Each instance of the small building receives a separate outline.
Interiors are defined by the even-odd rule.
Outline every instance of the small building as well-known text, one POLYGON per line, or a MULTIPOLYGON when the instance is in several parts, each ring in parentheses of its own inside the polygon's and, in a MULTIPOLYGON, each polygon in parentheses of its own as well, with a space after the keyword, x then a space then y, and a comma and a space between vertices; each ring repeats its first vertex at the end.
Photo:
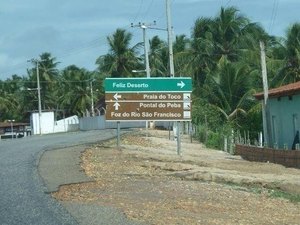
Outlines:
MULTIPOLYGON (((269 124, 269 130, 270 134, 269 137, 270 147, 282 149, 286 148, 291 149, 295 149, 295 144, 299 143, 300 117, 300 82, 290 84, 286 85, 276 88, 269 90, 268 95, 269 97, 267 105, 268 109, 267 117, 266 119, 269 124)), ((261 100, 265 99, 263 93, 259 93, 255 95, 256 99, 261 100)))
POLYGON ((31 113, 30 122, 32 130, 32 135, 45 134, 64 132, 68 132, 75 131, 79 130, 79 120, 78 116, 72 116, 61 120, 55 121, 54 112, 52 111, 43 111, 40 117, 38 112, 35 112, 31 113))
POLYGON ((0 139, 15 138, 23 137, 29 135, 30 135, 30 129, 28 128, 29 124, 25 123, 20 123, 16 122, 12 123, 8 122, 0 122, 0 139))

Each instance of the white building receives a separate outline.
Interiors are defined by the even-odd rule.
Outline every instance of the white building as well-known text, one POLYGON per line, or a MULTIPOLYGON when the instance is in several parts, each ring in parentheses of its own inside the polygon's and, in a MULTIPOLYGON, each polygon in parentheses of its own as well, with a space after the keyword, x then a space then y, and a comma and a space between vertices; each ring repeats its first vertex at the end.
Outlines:
POLYGON ((55 121, 54 116, 54 112, 42 112, 41 114, 41 118, 39 118, 39 112, 35 112, 31 114, 30 122, 33 136, 34 135, 41 134, 45 134, 62 132, 66 132, 75 131, 79 130, 79 118, 76 116, 69 117, 58 121, 55 121), (40 128, 40 124, 41 122, 41 126, 40 128))

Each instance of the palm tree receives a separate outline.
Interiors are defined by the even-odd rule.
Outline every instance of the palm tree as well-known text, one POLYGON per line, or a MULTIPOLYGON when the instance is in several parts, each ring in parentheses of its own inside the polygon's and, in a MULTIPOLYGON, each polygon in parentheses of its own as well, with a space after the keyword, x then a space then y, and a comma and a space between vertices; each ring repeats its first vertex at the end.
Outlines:
POLYGON ((213 55, 213 36, 212 32, 213 20, 214 19, 200 18, 196 20, 192 33, 192 38, 190 43, 190 47, 186 51, 176 54, 176 61, 181 61, 180 65, 184 65, 182 69, 181 68, 182 73, 189 75, 193 78, 194 86, 198 87, 202 86, 206 78, 208 72, 207 71, 214 67, 215 62, 212 57, 213 55))
POLYGON ((223 114, 225 121, 230 122, 236 122, 240 115, 246 116, 247 112, 253 105, 253 98, 252 96, 255 92, 255 90, 251 88, 251 76, 250 78, 251 69, 246 65, 242 63, 232 63, 225 58, 227 57, 223 57, 220 61, 216 70, 213 76, 209 76, 204 85, 202 91, 204 96, 207 100, 210 105, 223 114))
POLYGON ((32 82, 29 88, 36 88, 37 86, 38 85, 34 82, 37 80, 37 72, 36 67, 38 62, 39 71, 40 83, 41 90, 42 108, 45 109, 53 109, 55 108, 57 104, 56 102, 57 96, 54 95, 58 77, 59 76, 59 72, 57 68, 58 63, 60 62, 56 62, 56 58, 52 57, 50 53, 44 53, 40 55, 40 59, 33 61, 34 68, 28 70, 29 76, 29 78, 32 82))
POLYGON ((215 18, 213 25, 213 30, 212 31, 214 39, 214 55, 216 59, 220 59, 220 58, 225 56, 231 61, 237 61, 239 55, 237 54, 243 43, 240 42, 240 39, 246 34, 247 28, 250 24, 249 19, 240 14, 238 10, 234 7, 224 8, 222 6, 219 16, 215 18))
POLYGON ((222 8, 218 16, 212 19, 200 18, 195 23, 193 30, 190 50, 186 55, 187 60, 186 69, 187 73, 193 76, 196 84, 200 86, 203 85, 208 76, 216 69, 219 62, 224 57, 231 62, 236 62, 246 57, 250 50, 255 49, 256 53, 259 53, 259 48, 257 47, 260 39, 265 39, 267 35, 260 26, 254 23, 250 23, 250 20, 239 13, 237 9, 232 7, 228 8, 222 8))
POLYGON ((8 79, 4 81, 0 81, 0 120, 3 119, 18 119, 16 120, 22 119, 22 113, 23 113, 21 109, 22 108, 22 104, 20 104, 20 96, 22 96, 18 94, 20 91, 23 79, 23 78, 13 74, 12 79, 8 78, 8 79))
POLYGON ((292 82, 300 81, 300 23, 295 23, 288 29, 287 34, 286 40, 280 40, 279 44, 278 44, 276 49, 274 49, 275 53, 275 56, 280 57, 282 63, 283 63, 282 67, 279 71, 275 78, 274 83, 275 81, 275 86, 279 86, 285 84, 294 83, 292 82))
POLYGON ((41 79, 43 79, 47 81, 51 84, 55 83, 56 81, 56 77, 58 76, 59 72, 57 68, 59 62, 56 62, 56 58, 51 56, 51 54, 46 52, 40 55, 40 62, 39 66, 41 77, 41 79))
POLYGON ((167 67, 168 59, 167 44, 157 36, 154 36, 149 42, 150 47, 149 56, 149 61, 151 72, 151 76, 160 76, 158 77, 166 76, 167 73, 168 75, 167 69, 168 71, 167 67))
POLYGON ((87 109, 90 109, 91 103, 91 97, 89 89, 90 85, 91 79, 93 79, 93 73, 88 71, 84 69, 77 68, 74 64, 65 68, 62 73, 59 83, 60 84, 59 89, 60 91, 58 92, 59 96, 60 96, 58 100, 59 104, 59 108, 64 110, 69 115, 75 115, 73 114, 82 115, 85 113, 87 109))
MULTIPOLYGON (((168 47, 166 42, 162 40, 157 36, 155 36, 149 41, 150 47, 149 57, 151 72, 151 76, 167 76, 169 73, 169 52, 168 47)), ((176 73, 180 75, 185 74, 181 71, 183 71, 184 66, 186 63, 184 59, 184 57, 180 57, 179 55, 187 50, 188 45, 189 41, 186 37, 185 35, 178 35, 180 36, 176 36, 175 42, 173 44, 173 49, 175 69, 176 73)))
POLYGON ((130 42, 132 39, 132 34, 123 29, 117 29, 113 35, 106 37, 109 45, 109 53, 101 56, 96 60, 96 64, 98 64, 98 69, 100 73, 106 73, 110 75, 108 76, 115 77, 123 77, 132 76, 132 70, 139 69, 140 65, 140 60, 137 56, 139 47, 141 46, 141 42, 137 44, 130 48, 130 42))
POLYGON ((4 89, 4 85, 5 83, 1 81, 0 84, 1 84, 0 95, 0 110, 1 114, 0 116, 2 116, 4 112, 4 111, 8 111, 11 108, 12 104, 11 100, 13 99, 13 98, 10 93, 9 93, 4 89))
POLYGON ((199 18, 194 25, 189 48, 178 55, 185 66, 182 71, 193 78, 194 84, 193 98, 198 100, 194 103, 194 108, 203 111, 196 114, 196 116, 205 114, 213 118, 207 118, 208 121, 216 121, 216 115, 223 115, 223 122, 219 123, 219 127, 225 126, 229 123, 229 127, 236 128, 242 126, 241 119, 246 119, 247 113, 256 105, 251 95, 255 92, 251 85, 258 87, 257 78, 260 73, 260 57, 259 40, 268 40, 269 37, 259 25, 252 23, 235 8, 230 7, 228 8, 221 8, 220 13, 214 18, 199 18), (214 113, 207 113, 206 108, 208 108, 214 113), (202 105, 197 105, 199 101, 202 105))
POLYGON ((185 53, 187 52, 190 46, 190 40, 185 36, 187 35, 177 35, 173 44, 174 62, 175 70, 177 75, 178 74, 180 76, 188 76, 188 74, 186 74, 185 67, 186 63, 187 65, 186 57, 185 53))

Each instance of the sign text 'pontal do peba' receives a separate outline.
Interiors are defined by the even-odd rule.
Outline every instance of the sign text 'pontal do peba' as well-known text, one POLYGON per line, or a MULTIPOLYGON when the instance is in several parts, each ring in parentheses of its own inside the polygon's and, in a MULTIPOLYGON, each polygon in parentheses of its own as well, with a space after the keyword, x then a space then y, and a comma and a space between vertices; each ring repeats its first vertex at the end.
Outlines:
POLYGON ((191 121, 191 99, 192 85, 191 78, 183 77, 171 78, 168 77, 164 78, 106 78, 105 83, 106 121, 130 121, 134 120, 147 121, 191 121))

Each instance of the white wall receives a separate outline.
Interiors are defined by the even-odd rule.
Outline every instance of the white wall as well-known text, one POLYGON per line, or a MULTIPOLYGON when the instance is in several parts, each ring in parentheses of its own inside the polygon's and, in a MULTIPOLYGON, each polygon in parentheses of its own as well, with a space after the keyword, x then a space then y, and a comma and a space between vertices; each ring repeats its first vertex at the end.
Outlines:
MULTIPOLYGON (((41 134, 47 134, 52 133, 63 132, 74 131, 79 130, 79 121, 78 116, 74 116, 63 119, 58 121, 54 121, 54 112, 42 112, 41 117, 41 123, 42 125, 41 130, 41 134)), ((31 122, 32 134, 35 135, 40 134, 39 121, 39 113, 36 112, 31 114, 31 122)))
POLYGON ((54 129, 53 133, 64 132, 76 131, 79 130, 79 120, 78 116, 73 116, 55 122, 54 129))
POLYGON ((39 114, 38 112, 36 113, 32 113, 31 116, 31 120, 32 134, 36 135, 37 134, 44 134, 53 133, 54 127, 54 112, 42 112, 41 115, 40 122, 39 119, 39 114), (41 129, 40 131, 40 126, 39 124, 41 122, 41 129))

